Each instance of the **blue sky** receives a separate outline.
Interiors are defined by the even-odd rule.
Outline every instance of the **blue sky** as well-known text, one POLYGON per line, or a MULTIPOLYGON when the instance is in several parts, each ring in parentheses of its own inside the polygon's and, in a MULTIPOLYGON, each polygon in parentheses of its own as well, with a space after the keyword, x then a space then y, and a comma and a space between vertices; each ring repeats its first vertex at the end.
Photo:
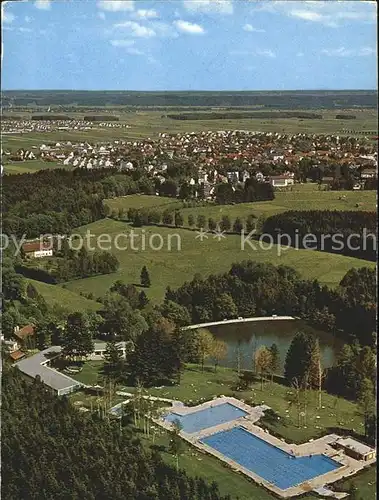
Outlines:
POLYGON ((377 89, 376 2, 344 1, 167 0, 161 1, 34 0, 30 1, 11 1, 3 4, 2 22, 3 38, 2 89, 169 90, 274 90, 299 89, 377 89))

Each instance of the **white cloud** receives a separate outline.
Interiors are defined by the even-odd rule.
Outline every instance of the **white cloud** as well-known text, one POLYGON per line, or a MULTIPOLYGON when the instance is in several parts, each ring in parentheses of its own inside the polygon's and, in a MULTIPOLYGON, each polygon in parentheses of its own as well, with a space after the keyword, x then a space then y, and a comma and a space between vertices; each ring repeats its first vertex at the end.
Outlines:
POLYGON ((99 0, 97 4, 98 8, 105 11, 115 12, 122 11, 133 11, 134 9, 134 1, 132 0, 99 0))
POLYGON ((120 28, 128 30, 130 36, 146 38, 152 37, 156 35, 156 33, 152 28, 144 26, 136 22, 132 21, 126 21, 124 22, 115 24, 114 27, 116 28, 120 28))
POLYGON ((6 11, 5 8, 5 4, 2 8, 3 12, 2 13, 2 18, 3 22, 7 24, 11 24, 16 18, 12 13, 6 11))
POLYGON ((263 29, 261 29, 253 27, 251 24, 246 24, 243 26, 243 30, 249 32, 258 32, 263 33, 266 31, 263 29))
POLYGON ((133 46, 135 42, 132 40, 110 40, 110 44, 115 47, 129 47, 133 46))
POLYGON ((198 25, 199 24, 192 23, 182 20, 177 20, 179 21, 174 21, 174 24, 177 29, 182 32, 190 34, 204 34, 205 32, 202 26, 198 25))
POLYGON ((295 55, 298 57, 303 57, 304 55, 304 53, 303 52, 299 52, 295 55))
POLYGON ((301 19, 315 22, 319 22, 324 20, 324 16, 322 15, 318 12, 307 10, 300 10, 294 9, 296 10, 292 10, 288 13, 293 17, 296 17, 301 19))
POLYGON ((316 1, 297 1, 289 0, 285 1, 265 0, 258 2, 251 2, 255 4, 254 10, 280 14, 310 22, 319 23, 331 27, 338 27, 344 24, 348 24, 360 22, 367 23, 372 23, 376 22, 376 2, 366 1, 346 1, 342 0, 336 1, 329 0, 325 1, 320 0, 316 1))
POLYGON ((276 55, 273 51, 269 49, 265 49, 261 50, 258 49, 256 52, 257 55, 270 58, 275 58, 276 56, 276 55))
POLYGON ((275 58, 276 56, 275 52, 274 52, 270 49, 257 49, 252 51, 250 50, 233 50, 229 52, 230 55, 234 55, 253 56, 259 56, 269 58, 275 58))
POLYGON ((372 55, 376 54, 376 50, 371 47, 364 47, 357 49, 348 49, 344 47, 332 49, 324 49, 320 52, 323 54, 330 57, 363 57, 372 55))
POLYGON ((20 27, 18 28, 19 32, 25 33, 29 33, 33 31, 32 29, 24 27, 20 27))
POLYGON ((105 12, 98 12, 98 18, 103 19, 101 20, 105 20, 106 18, 105 14, 103 13, 105 12))
POLYGON ((27 16, 26 15, 24 19, 26 23, 29 23, 33 21, 33 19, 31 17, 27 16))
POLYGON ((183 0, 183 3, 186 10, 190 12, 210 13, 223 14, 233 14, 233 4, 232 0, 183 0))
POLYGON ((127 48, 126 51, 128 54, 133 55, 138 55, 140 56, 145 55, 144 52, 136 48, 132 48, 134 47, 130 48, 127 48))
POLYGON ((37 9, 44 10, 50 10, 51 6, 51 1, 49 0, 36 0, 34 4, 34 5, 37 9))
POLYGON ((159 21, 152 21, 150 25, 151 28, 156 32, 157 36, 167 38, 176 38, 179 36, 177 32, 172 25, 159 21))
POLYGON ((140 19, 151 19, 158 18, 159 16, 157 11, 153 9, 140 9, 135 12, 135 16, 140 19))

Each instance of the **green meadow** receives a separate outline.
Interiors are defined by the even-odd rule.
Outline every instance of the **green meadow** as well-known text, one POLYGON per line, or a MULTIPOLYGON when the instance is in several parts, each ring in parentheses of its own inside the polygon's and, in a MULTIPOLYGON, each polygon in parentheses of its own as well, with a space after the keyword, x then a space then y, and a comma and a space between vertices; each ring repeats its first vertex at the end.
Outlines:
POLYGON ((40 160, 25 160, 27 161, 19 162, 15 161, 4 164, 4 172, 7 174, 14 174, 33 173, 40 170, 52 169, 61 168, 68 168, 61 163, 55 162, 47 162, 40 160))
POLYGON ((38 293, 42 295, 47 303, 51 306, 60 308, 70 312, 81 311, 95 311, 99 309, 101 305, 97 302, 88 299, 80 295, 61 286, 48 284, 36 280, 28 279, 27 281, 31 283, 36 289, 38 293))
POLYGON ((187 225, 188 215, 192 214, 195 218, 200 214, 218 221, 225 215, 229 216, 232 221, 238 217, 245 219, 252 214, 258 216, 268 216, 288 210, 359 210, 376 211, 376 191, 350 191, 346 192, 318 190, 318 185, 313 183, 307 184, 295 184, 292 190, 280 191, 275 192, 275 199, 271 201, 238 204, 232 205, 216 205, 212 203, 196 203, 189 209, 187 204, 172 198, 142 195, 134 195, 104 200, 111 210, 116 210, 134 208, 139 209, 144 208, 157 210, 162 212, 167 209, 179 209, 184 217, 184 224, 187 225))
POLYGON ((211 234, 201 242, 194 231, 182 228, 173 228, 150 226, 142 228, 133 228, 127 223, 110 219, 104 219, 78 229, 76 233, 85 235, 88 230, 93 236, 90 243, 95 246, 96 238, 103 234, 102 250, 110 249, 117 257, 121 265, 116 273, 72 281, 65 284, 68 290, 78 293, 91 293, 96 297, 103 296, 113 283, 117 280, 136 284, 140 284, 140 272, 143 266, 147 267, 151 280, 151 287, 145 291, 153 301, 162 301, 167 286, 175 288, 192 279, 196 272, 203 277, 212 274, 226 272, 234 262, 245 260, 291 266, 298 270, 305 279, 317 279, 324 284, 336 286, 350 268, 366 266, 375 267, 373 263, 349 257, 307 250, 285 249, 280 250, 275 244, 272 248, 260 247, 256 241, 254 250, 247 245, 241 250, 241 237, 237 235, 228 235, 219 241, 211 234), (132 249, 128 235, 132 229, 134 233, 134 250, 132 249), (120 238, 118 242, 120 249, 115 248, 116 237, 120 238))

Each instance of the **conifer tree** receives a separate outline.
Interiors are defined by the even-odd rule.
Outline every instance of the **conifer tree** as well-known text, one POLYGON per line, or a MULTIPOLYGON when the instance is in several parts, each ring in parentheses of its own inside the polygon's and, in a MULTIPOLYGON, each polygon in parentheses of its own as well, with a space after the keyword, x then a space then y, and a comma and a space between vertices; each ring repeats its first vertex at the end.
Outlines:
POLYGON ((298 332, 293 339, 287 353, 285 364, 285 377, 289 383, 292 383, 295 378, 298 384, 303 387, 308 379, 311 366, 314 341, 313 337, 302 332, 298 332))
POLYGON ((146 266, 143 266, 142 271, 141 269, 140 281, 142 286, 146 287, 150 287, 151 283, 149 274, 146 266))
POLYGON ((278 371, 280 363, 280 358, 279 351, 277 346, 274 342, 269 348, 271 356, 270 363, 270 367, 269 367, 271 374, 271 383, 273 382, 273 378, 275 374, 278 371))

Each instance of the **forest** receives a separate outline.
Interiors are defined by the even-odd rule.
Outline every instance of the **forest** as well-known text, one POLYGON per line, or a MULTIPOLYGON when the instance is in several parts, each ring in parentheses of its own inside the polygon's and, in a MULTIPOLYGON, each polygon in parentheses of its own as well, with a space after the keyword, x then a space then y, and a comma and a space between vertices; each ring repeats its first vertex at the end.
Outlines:
POLYGON ((72 229, 106 217, 107 211, 103 203, 104 198, 113 197, 116 190, 118 196, 140 192, 150 195, 154 188, 152 181, 141 172, 137 172, 133 175, 118 173, 117 169, 98 169, 94 171, 79 169, 72 171, 61 169, 55 170, 43 170, 33 174, 24 174, 16 176, 4 176, 3 181, 3 232, 9 235, 13 234, 20 237, 25 234, 28 238, 37 237, 43 234, 69 234, 72 229))
POLYGON ((264 112, 247 112, 241 113, 237 112, 219 113, 206 113, 202 112, 192 113, 186 113, 177 115, 175 114, 168 114, 167 117, 176 120, 219 120, 242 119, 270 119, 289 118, 312 119, 323 119, 322 115, 320 114, 305 112, 279 111, 268 111, 264 112))
POLYGON ((376 283, 375 270, 367 268, 351 269, 344 277, 336 290, 321 285, 316 281, 302 280, 296 270, 288 267, 246 261, 233 265, 228 273, 204 278, 196 274, 192 281, 175 290, 167 289, 166 299, 185 307, 190 315, 193 324, 239 317, 268 316, 273 314, 300 317, 320 328, 334 333, 347 342, 352 342, 355 338, 361 345, 373 345, 373 334, 376 330, 376 283))
POLYGON ((80 91, 44 90, 20 91, 4 91, 4 100, 13 99, 13 106, 25 106, 33 104, 39 106, 61 105, 65 106, 81 104, 81 106, 107 106, 111 105, 124 106, 216 106, 260 106, 283 109, 333 109, 337 106, 341 108, 368 107, 377 108, 377 92, 367 90, 353 91, 349 90, 333 91, 245 91, 238 92, 222 91, 197 91, 189 92, 185 91, 159 92, 115 91, 80 91))
POLYGON ((60 500, 75 499, 102 500, 106 499, 119 500, 129 499, 142 500, 152 499, 157 500, 228 500, 221 496, 215 483, 209 485, 202 479, 190 477, 182 470, 176 470, 164 463, 157 451, 144 448, 129 421, 123 421, 122 426, 116 421, 101 418, 95 414, 84 414, 77 411, 65 397, 60 399, 44 390, 40 382, 27 383, 15 369, 4 365, 2 385, 2 476, 1 487, 3 500, 42 500, 49 499, 60 500))
POLYGON ((281 236, 288 236, 293 246, 335 253, 364 259, 376 262, 377 216, 375 212, 359 211, 306 210, 308 211, 288 211, 268 217, 263 224, 262 232, 271 235, 275 241, 288 241, 281 236), (312 235, 312 242, 305 240, 306 235, 312 235))

